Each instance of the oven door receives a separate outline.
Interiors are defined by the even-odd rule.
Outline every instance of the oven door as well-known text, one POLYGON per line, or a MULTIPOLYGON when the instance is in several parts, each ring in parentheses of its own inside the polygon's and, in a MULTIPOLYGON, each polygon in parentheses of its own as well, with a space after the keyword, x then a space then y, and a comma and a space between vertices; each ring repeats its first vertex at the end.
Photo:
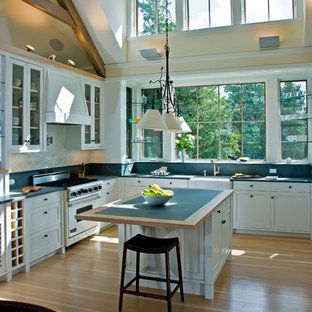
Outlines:
POLYGON ((75 219, 75 216, 80 213, 90 210, 99 206, 98 202, 95 198, 94 200, 90 199, 86 200, 76 201, 72 203, 68 203, 68 215, 67 226, 68 224, 67 233, 67 237, 70 238, 74 236, 82 233, 85 231, 98 226, 98 222, 93 221, 79 220, 75 219))

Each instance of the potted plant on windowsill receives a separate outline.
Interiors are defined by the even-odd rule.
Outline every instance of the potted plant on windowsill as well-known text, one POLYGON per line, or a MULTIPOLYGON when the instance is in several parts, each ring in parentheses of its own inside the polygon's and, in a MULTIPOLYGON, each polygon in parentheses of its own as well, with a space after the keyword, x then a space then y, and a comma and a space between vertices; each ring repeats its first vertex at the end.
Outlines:
POLYGON ((183 133, 181 134, 177 134, 176 141, 176 148, 177 152, 181 152, 182 163, 183 162, 185 161, 186 154, 192 152, 195 148, 195 136, 194 136, 190 134, 183 133))

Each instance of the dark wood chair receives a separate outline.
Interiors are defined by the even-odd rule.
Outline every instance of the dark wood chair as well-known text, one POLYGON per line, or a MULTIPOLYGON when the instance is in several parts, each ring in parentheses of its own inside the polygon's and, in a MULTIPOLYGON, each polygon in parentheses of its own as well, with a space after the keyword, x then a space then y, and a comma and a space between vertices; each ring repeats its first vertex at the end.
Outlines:
POLYGON ((0 300, 0 311, 3 312, 55 312, 55 311, 48 308, 42 306, 24 302, 11 301, 7 300, 0 300))
POLYGON ((181 302, 184 302, 184 297, 182 275, 179 241, 178 237, 170 238, 157 238, 145 236, 145 235, 138 234, 124 243, 123 252, 121 274, 120 294, 119 305, 119 311, 122 312, 123 294, 129 294, 160 299, 162 299, 167 301, 168 312, 171 312, 171 298, 180 287, 181 302), (161 278, 143 275, 140 274, 140 253, 155 254, 165 254, 166 272, 166 278, 161 278), (141 279, 159 281, 166 283, 166 295, 162 295, 144 292, 140 291, 139 286, 139 280, 141 279), (137 252, 136 253, 136 274, 134 278, 129 281, 126 285, 124 285, 126 265, 127 249, 137 252), (178 272, 178 280, 174 280, 170 278, 170 271, 169 252, 175 247, 176 249, 178 272), (136 286, 135 290, 127 289, 136 281, 136 286), (177 284, 176 286, 171 292, 171 283, 177 284))

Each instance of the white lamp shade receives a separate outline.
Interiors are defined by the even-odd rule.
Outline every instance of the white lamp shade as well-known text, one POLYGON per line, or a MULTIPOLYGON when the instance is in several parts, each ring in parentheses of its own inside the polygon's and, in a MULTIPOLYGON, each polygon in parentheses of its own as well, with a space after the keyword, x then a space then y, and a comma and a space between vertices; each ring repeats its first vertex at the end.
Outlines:
POLYGON ((179 124, 174 114, 175 113, 164 113, 163 115, 163 119, 167 127, 168 128, 163 131, 172 132, 181 132, 182 130, 182 129, 179 124))
POLYGON ((176 119, 179 125, 182 130, 181 129, 180 133, 187 133, 192 132, 192 131, 182 116, 178 116, 177 118, 176 116, 176 119))
POLYGON ((160 113, 157 109, 148 109, 140 121, 137 126, 138 129, 148 129, 162 131, 167 130, 167 127, 160 113))

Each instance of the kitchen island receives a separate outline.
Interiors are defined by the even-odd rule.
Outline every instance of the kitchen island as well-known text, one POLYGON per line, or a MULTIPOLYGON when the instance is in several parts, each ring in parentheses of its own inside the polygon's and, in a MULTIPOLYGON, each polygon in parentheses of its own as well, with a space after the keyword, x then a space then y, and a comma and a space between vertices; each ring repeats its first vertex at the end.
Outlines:
MULTIPOLYGON (((173 189, 175 195, 165 206, 155 207, 149 205, 140 194, 102 206, 92 210, 76 215, 76 219, 119 223, 120 259, 122 254, 123 242, 139 233, 156 237, 179 237, 181 251, 184 287, 186 293, 201 295, 208 299, 212 299, 214 295, 214 283, 221 271, 226 261, 231 256, 232 220, 232 190, 173 189)), ((141 268, 146 273, 156 276, 164 276, 164 260, 158 255, 144 255, 141 268)), ((135 254, 131 254, 127 262, 128 275, 135 271, 135 254)), ((171 261, 171 275, 177 275, 176 263, 171 261)), ((155 282, 147 281, 146 286, 155 287, 155 282)), ((161 282, 156 288, 164 287, 161 282)), ((172 259, 176 259, 173 254, 172 259)))

